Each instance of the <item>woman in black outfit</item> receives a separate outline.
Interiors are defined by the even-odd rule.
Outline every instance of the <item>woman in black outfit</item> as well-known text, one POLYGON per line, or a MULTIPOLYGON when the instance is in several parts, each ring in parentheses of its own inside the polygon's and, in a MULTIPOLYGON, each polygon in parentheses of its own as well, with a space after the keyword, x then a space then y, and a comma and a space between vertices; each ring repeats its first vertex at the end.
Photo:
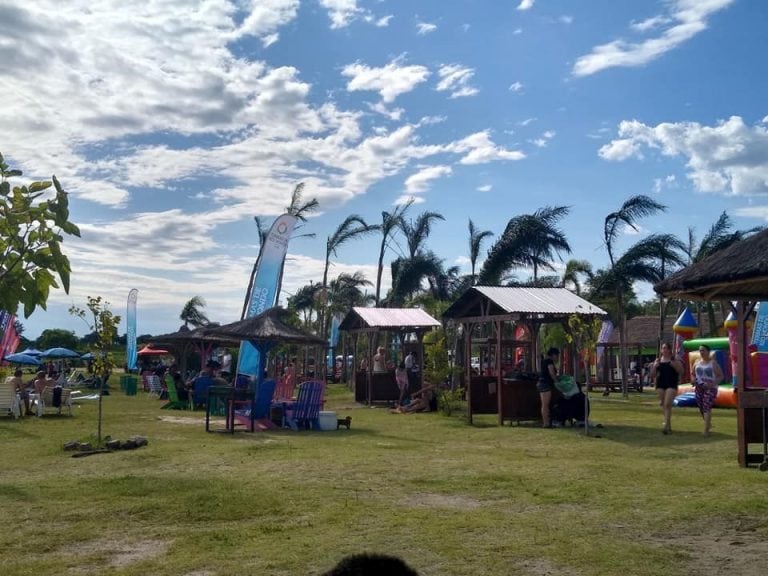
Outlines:
POLYGON ((537 389, 540 393, 543 427, 547 428, 551 427, 550 407, 552 392, 555 387, 555 382, 558 376, 556 363, 559 358, 560 352, 558 348, 552 347, 548 351, 546 356, 542 363, 540 377, 537 385, 537 389))
POLYGON ((667 343, 663 343, 661 349, 661 357, 656 359, 651 369, 650 378, 656 382, 656 388, 660 404, 663 410, 664 419, 662 433, 667 434, 671 433, 671 416, 673 401, 676 396, 680 378, 684 374, 684 369, 682 363, 673 357, 671 346, 667 343))

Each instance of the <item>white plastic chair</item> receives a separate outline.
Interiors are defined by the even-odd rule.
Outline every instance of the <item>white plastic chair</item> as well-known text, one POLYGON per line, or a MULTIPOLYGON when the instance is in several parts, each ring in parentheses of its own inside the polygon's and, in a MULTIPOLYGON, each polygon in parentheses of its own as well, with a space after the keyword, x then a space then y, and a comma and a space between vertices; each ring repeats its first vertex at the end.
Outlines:
POLYGON ((20 402, 17 393, 6 383, 0 386, 0 413, 5 415, 10 414, 17 420, 20 416, 21 411, 20 406, 20 402))

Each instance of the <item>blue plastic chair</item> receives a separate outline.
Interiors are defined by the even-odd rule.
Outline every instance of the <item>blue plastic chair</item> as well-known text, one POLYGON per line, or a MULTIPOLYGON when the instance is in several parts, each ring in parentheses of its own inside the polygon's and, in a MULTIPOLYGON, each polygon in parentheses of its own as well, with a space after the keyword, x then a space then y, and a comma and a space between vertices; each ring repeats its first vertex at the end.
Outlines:
POLYGON ((206 404, 207 398, 207 390, 213 383, 213 379, 208 376, 200 376, 195 379, 193 387, 193 406, 196 407, 206 404))

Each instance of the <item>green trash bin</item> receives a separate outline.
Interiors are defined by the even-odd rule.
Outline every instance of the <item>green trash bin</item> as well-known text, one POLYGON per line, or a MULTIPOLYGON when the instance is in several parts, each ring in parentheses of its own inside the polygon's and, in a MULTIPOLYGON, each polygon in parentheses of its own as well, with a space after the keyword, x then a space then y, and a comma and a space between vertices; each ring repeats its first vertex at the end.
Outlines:
POLYGON ((120 376, 119 380, 120 384, 120 388, 124 393, 126 390, 126 384, 129 377, 130 376, 125 374, 120 376))
POLYGON ((125 394, 129 396, 137 395, 138 380, 135 376, 131 375, 126 375, 122 377, 125 378, 125 394))

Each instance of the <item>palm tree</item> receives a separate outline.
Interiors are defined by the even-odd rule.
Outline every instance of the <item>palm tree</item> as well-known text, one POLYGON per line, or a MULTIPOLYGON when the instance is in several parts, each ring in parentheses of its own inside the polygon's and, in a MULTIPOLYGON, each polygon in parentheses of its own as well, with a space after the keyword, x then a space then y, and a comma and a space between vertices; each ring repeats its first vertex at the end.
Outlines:
POLYGON ((304 183, 300 183, 295 187, 291 197, 291 202, 286 208, 286 213, 295 217, 301 222, 303 223, 307 221, 306 215, 319 209, 319 202, 314 198, 313 198, 307 202, 303 202, 303 197, 304 183))
POLYGON ((389 242, 396 230, 402 228, 404 224, 404 216, 409 207, 413 204, 413 200, 409 200, 408 202, 398 205, 392 212, 382 211, 382 223, 370 227, 371 229, 380 231, 382 235, 378 259, 377 275, 375 297, 375 305, 379 306, 380 300, 381 282, 383 270, 383 261, 386 249, 389 247, 389 242))
POLYGON ((408 249, 409 257, 413 258, 423 250, 423 246, 431 231, 431 227, 434 221, 439 220, 444 220, 443 216, 437 212, 426 211, 418 215, 415 221, 411 220, 407 222, 401 218, 399 224, 406 238, 408 249))
POLYGON ((508 223, 503 233, 489 250, 478 277, 478 283, 485 285, 498 285, 511 269, 523 267, 533 268, 533 279, 535 284, 538 278, 538 270, 542 268, 552 270, 551 260, 562 252, 570 253, 571 249, 563 232, 557 226, 558 221, 569 213, 569 207, 543 207, 532 214, 513 217, 508 223))
POLYGON ((358 271, 353 274, 342 273, 330 282, 329 287, 329 299, 330 309, 334 312, 343 312, 354 306, 360 306, 364 305, 370 301, 371 297, 364 292, 362 288, 372 285, 362 272, 358 271))
POLYGON ((476 278, 475 272, 476 264, 483 241, 488 238, 494 235, 490 230, 481 231, 477 229, 471 218, 470 218, 468 223, 469 233, 469 255, 471 266, 471 283, 474 285, 476 278))
POLYGON ((196 328, 210 324, 209 320, 201 308, 205 307, 206 304, 203 298, 199 296, 194 296, 184 305, 180 314, 180 319, 184 322, 184 326, 188 328, 190 324, 196 328))
POLYGON ((412 297, 420 291, 424 280, 429 277, 436 277, 443 273, 442 261, 432 252, 421 252, 412 258, 402 257, 392 261, 391 266, 392 286, 386 300, 387 306, 392 307, 402 306, 408 298, 412 297))
MULTIPOLYGON (((733 230, 733 221, 724 210, 701 239, 701 241, 697 241, 694 228, 688 227, 688 240, 685 252, 688 258, 688 265, 697 262, 711 255, 752 234, 761 231, 764 227, 757 227, 746 230, 733 230)), ((715 326, 715 311, 712 302, 708 301, 705 304, 710 322, 710 330, 715 326)), ((701 327, 701 315, 702 307, 701 303, 698 307, 699 325, 701 327)))
MULTIPOLYGON (((331 257, 336 256, 339 249, 344 245, 350 241, 361 237, 375 230, 369 226, 361 216, 354 214, 347 217, 327 239, 325 261, 321 292, 324 306, 328 300, 327 292, 328 282, 328 272, 331 262, 331 257)), ((323 307, 321 310, 321 338, 326 338, 327 324, 327 316, 323 307)))
POLYGON ((586 276, 588 280, 593 279, 593 270, 590 262, 586 260, 581 260, 571 259, 566 262, 565 268, 560 283, 560 287, 567 288, 572 285, 574 291, 577 295, 581 295, 582 286, 580 278, 581 275, 586 276))
POLYGON ((302 313, 304 327, 307 329, 312 329, 312 315, 315 309, 317 296, 320 288, 320 284, 315 284, 310 281, 310 283, 299 288, 293 295, 288 298, 288 308, 298 313, 302 313))
POLYGON ((616 248, 615 244, 625 225, 637 231, 637 219, 665 211, 667 207, 644 195, 636 195, 626 200, 618 210, 607 215, 604 221, 604 242, 610 261, 609 277, 612 282, 616 300, 617 316, 616 320, 619 327, 621 372, 622 376, 622 389, 624 396, 628 394, 626 374, 627 361, 625 345, 626 335, 625 331, 623 289, 627 283, 636 280, 646 280, 645 276, 650 276, 644 266, 648 265, 647 261, 639 258, 639 249, 633 252, 633 246, 622 258, 621 267, 615 256, 616 248))

